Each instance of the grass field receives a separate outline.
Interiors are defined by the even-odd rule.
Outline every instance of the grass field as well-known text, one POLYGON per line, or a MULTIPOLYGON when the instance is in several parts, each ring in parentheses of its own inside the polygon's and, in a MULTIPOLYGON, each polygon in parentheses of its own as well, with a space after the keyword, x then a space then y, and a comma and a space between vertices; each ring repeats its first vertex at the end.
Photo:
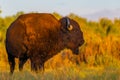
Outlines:
POLYGON ((0 80, 120 80, 120 69, 112 67, 103 68, 101 67, 87 67, 83 68, 85 67, 75 66, 71 66, 69 67, 65 67, 54 69, 45 69, 45 71, 44 72, 40 72, 36 73, 32 72, 29 70, 25 70, 21 72, 17 71, 14 71, 16 72, 12 75, 10 75, 8 71, 6 71, 0 72, 0 80))

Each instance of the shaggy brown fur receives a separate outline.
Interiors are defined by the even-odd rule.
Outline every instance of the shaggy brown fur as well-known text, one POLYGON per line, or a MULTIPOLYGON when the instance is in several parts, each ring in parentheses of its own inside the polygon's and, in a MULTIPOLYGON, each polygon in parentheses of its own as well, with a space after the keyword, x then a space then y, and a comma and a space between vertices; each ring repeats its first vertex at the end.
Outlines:
POLYGON ((50 58, 55 55, 60 51, 65 48, 68 48, 72 50, 74 52, 72 53, 78 54, 78 47, 82 45, 84 43, 83 34, 77 22, 73 20, 66 17, 63 18, 58 21, 53 15, 45 13, 33 13, 31 14, 25 14, 18 17, 10 26, 7 31, 6 38, 6 48, 8 56, 8 58, 10 66, 11 73, 13 73, 15 65, 15 58, 19 58, 19 69, 22 70, 24 64, 27 60, 29 58, 31 62, 31 69, 35 71, 37 71, 42 68, 44 67, 44 63, 50 58), (73 27, 74 28, 70 31, 68 30, 66 25, 67 25, 66 19, 69 19, 70 23, 73 27))

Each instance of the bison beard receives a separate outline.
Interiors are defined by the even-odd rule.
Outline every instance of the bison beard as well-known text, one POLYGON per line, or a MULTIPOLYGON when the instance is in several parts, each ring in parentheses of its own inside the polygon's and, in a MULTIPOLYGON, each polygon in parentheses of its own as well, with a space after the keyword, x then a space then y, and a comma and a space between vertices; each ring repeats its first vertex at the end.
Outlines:
POLYGON ((10 67, 10 72, 12 73, 14 72, 15 62, 14 58, 19 58, 19 70, 22 70, 23 68, 24 63, 28 60, 26 59, 30 59, 31 63, 31 70, 36 71, 37 71, 42 68, 44 68, 44 63, 49 59, 65 48, 68 48, 72 50, 74 52, 72 53, 78 54, 78 47, 82 45, 84 43, 83 34, 77 22, 67 17, 64 17, 59 20, 56 19, 53 15, 46 13, 34 13, 30 14, 25 14, 18 17, 10 26, 7 31, 6 36, 6 48, 8 56, 8 59, 10 67))

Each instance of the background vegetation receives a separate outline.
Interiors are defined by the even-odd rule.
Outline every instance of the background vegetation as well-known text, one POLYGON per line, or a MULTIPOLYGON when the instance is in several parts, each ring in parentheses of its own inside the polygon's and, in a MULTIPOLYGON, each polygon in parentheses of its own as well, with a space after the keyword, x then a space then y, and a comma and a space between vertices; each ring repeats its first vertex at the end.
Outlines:
MULTIPOLYGON (((78 56, 72 54, 71 50, 67 49, 62 50, 59 54, 55 56, 45 63, 45 71, 43 75, 42 73, 36 74, 30 71, 30 61, 28 60, 24 67, 24 70, 21 76, 21 72, 18 72, 18 64, 16 64, 16 70, 13 76, 12 77, 8 74, 9 70, 9 66, 6 53, 5 46, 4 44, 6 31, 10 24, 20 15, 24 13, 25 12, 18 12, 17 14, 9 16, 4 17, 0 17, 0 80, 10 80, 8 79, 17 80, 25 80, 29 78, 29 80, 34 80, 34 79, 38 80, 40 79, 44 80, 48 79, 53 80, 67 80, 77 80, 81 79, 86 80, 109 80, 119 80, 120 78, 120 33, 120 19, 118 19, 110 20, 106 18, 102 18, 98 21, 87 21, 87 19, 83 18, 72 13, 68 15, 71 18, 77 21, 79 24, 84 34, 85 43, 79 48, 80 50, 80 52, 78 56)), ((53 13, 52 14, 58 19, 60 19, 62 16, 55 12, 53 13)), ((16 61, 17 62, 18 62, 17 58, 16 61)))

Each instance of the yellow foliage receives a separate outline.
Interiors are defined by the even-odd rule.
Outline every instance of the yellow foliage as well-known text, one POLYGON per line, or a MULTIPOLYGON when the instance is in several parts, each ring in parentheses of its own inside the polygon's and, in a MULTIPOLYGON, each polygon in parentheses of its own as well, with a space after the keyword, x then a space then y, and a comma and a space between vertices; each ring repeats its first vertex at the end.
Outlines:
MULTIPOLYGON (((62 51, 57 55, 52 58, 45 63, 45 68, 48 69, 54 69, 64 67, 73 66, 71 65, 90 66, 119 66, 120 68, 120 20, 118 20, 116 19, 113 23, 112 21, 105 18, 101 19, 99 22, 95 22, 89 21, 89 22, 85 19, 75 15, 76 14, 73 14, 69 15, 69 17, 75 20, 79 23, 84 35, 85 43, 85 44, 80 47, 80 54, 77 56, 72 54, 71 50, 67 49, 65 49, 62 51)), ((4 70, 8 70, 9 69, 9 65, 7 59, 7 57, 4 45, 5 36, 6 30, 8 26, 18 15, 14 16, 10 16, 5 18, 0 18, 0 21, 5 23, 0 23, 0 71, 4 69, 4 70)), ((30 61, 28 61, 25 65, 25 69, 26 67, 30 69, 30 61)), ((60 19, 61 16, 57 13, 53 13, 57 19, 60 19)), ((85 74, 82 74, 80 73, 81 76, 85 77, 85 74)))

